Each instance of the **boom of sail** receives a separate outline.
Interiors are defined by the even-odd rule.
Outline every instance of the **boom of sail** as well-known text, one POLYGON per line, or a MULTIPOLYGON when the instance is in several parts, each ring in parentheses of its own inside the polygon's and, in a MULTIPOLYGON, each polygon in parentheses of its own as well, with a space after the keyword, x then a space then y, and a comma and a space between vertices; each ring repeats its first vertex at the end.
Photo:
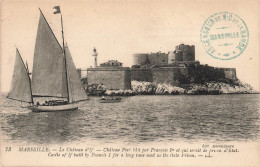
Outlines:
POLYGON ((24 102, 33 103, 31 88, 30 78, 29 75, 28 70, 25 65, 19 52, 17 48, 16 50, 16 57, 13 75, 12 78, 11 88, 7 96, 7 98, 24 102))

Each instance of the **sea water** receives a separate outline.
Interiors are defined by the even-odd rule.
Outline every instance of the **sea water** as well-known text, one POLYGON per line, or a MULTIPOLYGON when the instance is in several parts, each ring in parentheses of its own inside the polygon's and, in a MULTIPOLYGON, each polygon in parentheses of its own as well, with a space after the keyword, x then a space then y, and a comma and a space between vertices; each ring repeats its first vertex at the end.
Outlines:
POLYGON ((190 95, 144 96, 123 97, 121 103, 100 103, 99 97, 90 97, 90 100, 79 103, 79 109, 74 111, 50 112, 35 113, 25 108, 27 104, 14 101, 6 98, 6 94, 2 94, 1 105, 1 123, 2 141, 5 142, 35 144, 55 144, 82 143, 92 141, 103 143, 130 143, 163 142, 182 141, 186 142, 205 141, 246 141, 259 140, 260 115, 259 108, 259 94, 207 95, 190 95))

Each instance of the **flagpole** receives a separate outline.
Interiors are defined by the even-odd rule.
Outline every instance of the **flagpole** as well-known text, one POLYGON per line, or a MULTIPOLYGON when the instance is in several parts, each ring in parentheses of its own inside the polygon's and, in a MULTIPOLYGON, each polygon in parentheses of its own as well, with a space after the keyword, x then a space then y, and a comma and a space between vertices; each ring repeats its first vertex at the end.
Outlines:
POLYGON ((61 17, 61 22, 62 32, 63 46, 64 60, 65 64, 65 68, 66 80, 67 90, 68 98, 67 99, 69 103, 69 89, 68 82, 67 67, 66 58, 65 49, 64 38, 63 23, 62 14, 60 11, 61 17))

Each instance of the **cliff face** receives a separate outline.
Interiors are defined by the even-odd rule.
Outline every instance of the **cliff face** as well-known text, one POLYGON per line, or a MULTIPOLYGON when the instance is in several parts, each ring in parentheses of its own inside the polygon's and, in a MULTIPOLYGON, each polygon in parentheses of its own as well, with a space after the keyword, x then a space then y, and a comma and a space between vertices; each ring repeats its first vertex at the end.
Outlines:
POLYGON ((235 94, 254 93, 258 93, 248 84, 243 84, 239 81, 236 81, 235 85, 234 83, 230 84, 221 82, 207 82, 204 84, 194 84, 186 85, 186 88, 183 88, 174 86, 167 84, 154 83, 148 82, 144 82, 132 81, 132 90, 138 94, 147 94, 164 95, 168 95, 173 94, 171 95, 184 94, 192 94, 196 95, 205 94, 205 95, 210 94, 235 94))
POLYGON ((185 89, 179 87, 173 86, 169 84, 161 84, 148 82, 144 82, 132 81, 132 90, 138 94, 159 95, 171 95, 183 94, 185 93, 185 89))
POLYGON ((200 95, 233 94, 243 94, 258 93, 248 84, 243 84, 238 80, 234 83, 212 82, 207 82, 203 84, 194 84, 186 85, 186 87, 179 87, 164 83, 165 84, 149 82, 132 81, 131 83, 132 87, 131 91, 130 89, 126 90, 121 89, 115 90, 108 89, 103 85, 96 85, 97 89, 97 90, 101 90, 103 91, 97 92, 93 91, 89 91, 90 89, 89 88, 94 88, 91 86, 85 86, 86 88, 89 87, 85 90, 91 95, 108 95, 121 96, 144 95, 179 95, 183 94, 194 95, 200 95))
POLYGON ((232 83, 214 82, 208 82, 202 85, 203 84, 193 84, 189 87, 191 88, 187 90, 187 94, 242 94, 259 93, 252 88, 249 84, 243 84, 238 80, 236 80, 236 81, 232 83))

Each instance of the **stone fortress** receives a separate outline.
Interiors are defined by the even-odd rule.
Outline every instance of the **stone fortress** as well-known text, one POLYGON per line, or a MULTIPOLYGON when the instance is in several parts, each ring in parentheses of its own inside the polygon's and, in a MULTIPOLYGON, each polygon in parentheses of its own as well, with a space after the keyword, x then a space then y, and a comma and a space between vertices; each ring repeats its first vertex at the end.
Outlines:
POLYGON ((97 53, 94 48, 93 56, 95 57, 95 68, 87 68, 87 76, 88 84, 100 84, 104 85, 108 89, 131 89, 131 81, 142 81, 160 83, 165 83, 170 84, 175 86, 184 87, 193 83, 202 84, 206 82, 210 82, 214 81, 219 82, 225 82, 227 83, 235 79, 237 79, 236 74, 236 68, 219 68, 200 64, 200 62, 195 60, 195 45, 187 45, 181 44, 175 47, 175 51, 171 51, 167 53, 163 53, 159 52, 155 53, 143 53, 133 54, 134 62, 131 68, 122 66, 122 63, 115 60, 110 60, 97 66, 97 53))

